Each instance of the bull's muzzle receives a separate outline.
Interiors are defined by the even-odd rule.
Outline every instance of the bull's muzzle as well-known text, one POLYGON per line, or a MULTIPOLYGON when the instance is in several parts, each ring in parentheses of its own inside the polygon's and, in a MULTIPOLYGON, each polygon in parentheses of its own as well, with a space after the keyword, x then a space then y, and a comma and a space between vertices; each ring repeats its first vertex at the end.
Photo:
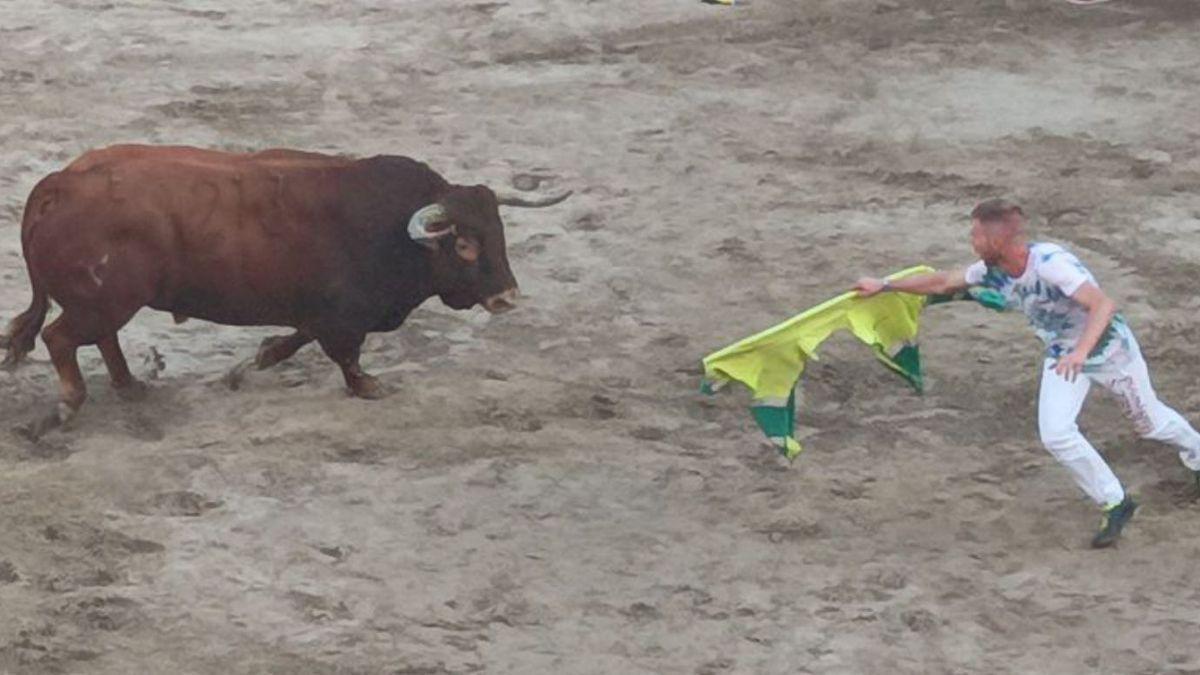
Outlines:
POLYGON ((485 310, 493 314, 501 314, 510 311, 516 307, 519 295, 517 288, 512 288, 486 299, 481 303, 485 310))

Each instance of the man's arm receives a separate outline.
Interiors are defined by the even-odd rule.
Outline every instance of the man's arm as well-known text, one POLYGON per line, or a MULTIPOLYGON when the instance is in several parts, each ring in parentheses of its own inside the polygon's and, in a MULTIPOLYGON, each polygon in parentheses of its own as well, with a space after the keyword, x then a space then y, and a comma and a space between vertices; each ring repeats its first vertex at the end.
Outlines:
POLYGON ((956 292, 967 288, 966 269, 956 269, 915 275, 890 282, 881 279, 869 278, 860 279, 855 285, 854 289, 858 291, 861 297, 869 297, 883 291, 894 291, 925 295, 938 295, 956 292))
POLYGON ((1069 354, 1061 358, 1054 369, 1058 374, 1072 381, 1082 370, 1084 364, 1106 330, 1116 313, 1116 306, 1114 301, 1096 285, 1086 281, 1070 297, 1088 310, 1088 315, 1084 330, 1079 339, 1074 350, 1069 354))

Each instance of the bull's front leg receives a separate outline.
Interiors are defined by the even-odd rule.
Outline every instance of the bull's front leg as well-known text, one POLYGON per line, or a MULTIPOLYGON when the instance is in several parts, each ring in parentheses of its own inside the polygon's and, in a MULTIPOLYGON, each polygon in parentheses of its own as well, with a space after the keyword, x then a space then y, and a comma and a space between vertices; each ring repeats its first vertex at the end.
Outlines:
POLYGON ((298 330, 290 335, 268 337, 263 340, 255 357, 243 361, 235 366, 225 375, 224 380, 229 388, 235 390, 239 389, 252 368, 262 370, 273 366, 291 357, 301 348, 311 342, 314 338, 305 331, 298 330))
POLYGON ((260 370, 269 368, 293 356, 298 350, 312 341, 313 337, 306 332, 298 330, 288 336, 273 336, 265 338, 262 342, 254 360, 255 367, 260 370))
POLYGON ((366 399, 381 399, 389 394, 388 388, 371 375, 364 373, 359 364, 360 353, 365 334, 341 334, 329 336, 323 336, 316 338, 323 351, 341 368, 347 387, 354 396, 366 399))

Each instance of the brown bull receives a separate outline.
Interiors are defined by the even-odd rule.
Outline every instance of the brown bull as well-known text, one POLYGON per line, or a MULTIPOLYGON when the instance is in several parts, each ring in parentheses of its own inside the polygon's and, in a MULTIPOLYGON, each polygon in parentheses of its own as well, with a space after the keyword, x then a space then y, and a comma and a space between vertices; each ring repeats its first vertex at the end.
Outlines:
POLYGON ((499 205, 544 206, 563 200, 567 195, 539 202, 497 197, 488 187, 452 185, 423 163, 395 155, 353 159, 287 150, 235 154, 184 147, 116 146, 86 153, 69 166, 40 180, 29 196, 22 221, 22 244, 33 291, 32 305, 8 325, 6 363, 15 364, 32 349, 39 329, 61 381, 62 402, 47 424, 64 421, 81 406, 87 395, 75 353, 81 345, 97 344, 116 389, 124 395, 140 394, 143 388, 131 375, 118 342, 118 331, 142 306, 229 325, 292 326, 294 334, 264 340, 255 362, 261 369, 284 360, 313 339, 340 367, 350 391, 363 398, 379 398, 382 388, 357 363, 366 333, 395 330, 415 308, 434 295, 456 310, 481 305, 494 314, 514 307, 518 287, 508 262, 499 205), (41 331, 51 298, 63 312, 41 331))

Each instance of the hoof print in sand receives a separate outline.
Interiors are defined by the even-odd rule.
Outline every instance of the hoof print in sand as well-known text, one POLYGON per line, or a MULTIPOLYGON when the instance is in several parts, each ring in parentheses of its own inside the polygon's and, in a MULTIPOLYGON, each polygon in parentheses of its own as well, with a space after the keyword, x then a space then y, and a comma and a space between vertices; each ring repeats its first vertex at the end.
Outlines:
POLYGON ((117 596, 110 596, 71 600, 55 612, 60 618, 75 624, 86 630, 97 630, 110 632, 117 631, 140 621, 143 617, 137 602, 128 598, 117 596))
POLYGON ((195 492, 185 491, 171 491, 157 494, 141 506, 138 512, 144 515, 153 515, 179 517, 193 517, 202 515, 210 510, 218 508, 224 504, 221 500, 213 500, 195 492))
POLYGON ((930 611, 923 609, 916 609, 902 612, 900 616, 901 620, 906 627, 913 632, 924 633, 932 631, 937 628, 939 622, 936 616, 930 611))
POLYGON ((0 561, 0 584, 7 584, 16 582, 20 580, 20 577, 12 563, 6 560, 0 561))
POLYGON ((304 619, 310 623, 326 623, 331 621, 352 619, 353 615, 344 602, 340 601, 335 603, 321 596, 299 591, 289 591, 287 596, 294 609, 303 615, 304 619))

